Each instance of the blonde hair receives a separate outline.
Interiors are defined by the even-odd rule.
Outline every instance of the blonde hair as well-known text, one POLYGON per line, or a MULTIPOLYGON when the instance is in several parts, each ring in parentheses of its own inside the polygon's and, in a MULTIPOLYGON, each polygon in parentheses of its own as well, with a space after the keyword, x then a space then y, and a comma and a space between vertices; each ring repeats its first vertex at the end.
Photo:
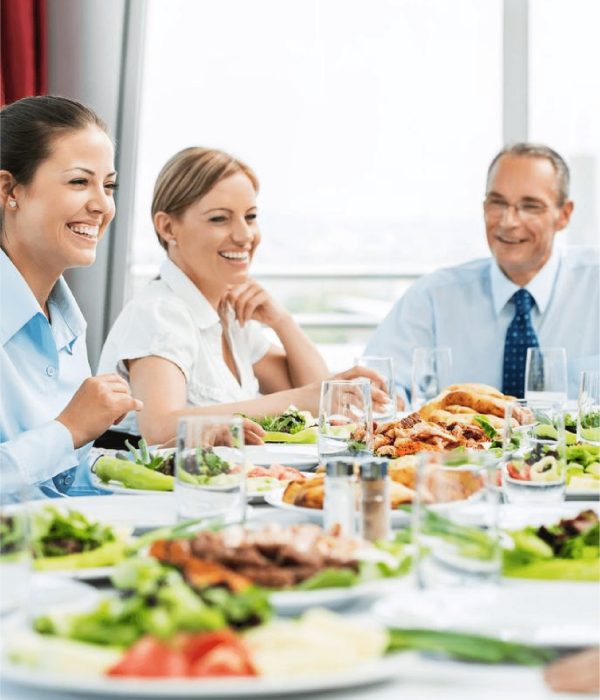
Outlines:
MULTIPOLYGON (((241 161, 220 150, 197 147, 189 147, 175 154, 162 168, 155 183, 151 210, 152 220, 159 211, 179 217, 190 206, 206 195, 217 183, 239 172, 244 173, 250 180, 257 193, 259 188, 258 180, 251 168, 241 161)), ((155 228, 155 232, 162 247, 167 249, 167 244, 155 228)))

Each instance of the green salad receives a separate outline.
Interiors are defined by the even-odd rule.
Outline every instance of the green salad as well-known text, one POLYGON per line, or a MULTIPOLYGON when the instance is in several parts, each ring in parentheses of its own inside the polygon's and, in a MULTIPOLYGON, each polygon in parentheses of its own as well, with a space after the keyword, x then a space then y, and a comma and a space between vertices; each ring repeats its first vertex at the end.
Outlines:
POLYGON ((71 510, 67 511, 49 505, 32 512, 30 521, 31 533, 31 546, 33 557, 33 567, 39 570, 57 570, 90 568, 111 566, 125 558, 127 545, 124 539, 111 526, 91 521, 80 512, 71 510))
POLYGON ((505 576, 520 578, 595 581, 600 580, 600 527, 597 514, 592 510, 585 510, 572 519, 563 519, 555 525, 538 527, 530 526, 519 530, 507 531, 513 546, 504 550, 503 572, 505 576))
POLYGON ((300 411, 292 405, 281 414, 276 416, 252 417, 248 418, 261 426, 267 432, 263 438, 265 442, 278 442, 310 444, 317 442, 317 430, 315 422, 310 413, 304 411, 300 411))

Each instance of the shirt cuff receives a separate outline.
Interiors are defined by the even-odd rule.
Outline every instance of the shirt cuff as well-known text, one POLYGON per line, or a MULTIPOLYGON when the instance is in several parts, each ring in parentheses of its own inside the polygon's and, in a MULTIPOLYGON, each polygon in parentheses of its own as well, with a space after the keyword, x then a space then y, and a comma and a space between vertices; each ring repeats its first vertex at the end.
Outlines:
POLYGON ((79 461, 74 447, 72 437, 68 429, 58 421, 54 420, 33 429, 24 432, 12 439, 3 443, 0 447, 1 478, 3 491, 14 491, 26 485, 31 485, 48 480, 54 476, 77 465, 79 461))

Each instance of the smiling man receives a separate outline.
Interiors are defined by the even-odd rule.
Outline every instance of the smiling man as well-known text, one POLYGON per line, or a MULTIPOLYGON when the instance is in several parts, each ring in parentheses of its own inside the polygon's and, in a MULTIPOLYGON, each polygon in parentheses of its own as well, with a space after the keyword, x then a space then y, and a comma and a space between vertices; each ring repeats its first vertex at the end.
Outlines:
POLYGON ((366 353, 370 355, 391 355, 394 359, 398 388, 410 397, 412 351, 416 347, 451 347, 453 362, 450 382, 484 382, 517 396, 523 396, 526 349, 532 346, 565 347, 567 352, 569 398, 576 398, 580 372, 584 369, 598 369, 600 336, 599 319, 599 256, 596 248, 574 248, 559 250, 554 245, 556 234, 568 225, 574 206, 569 197, 569 170, 561 156, 547 146, 522 143, 502 149, 489 166, 483 210, 487 241, 493 257, 474 261, 455 267, 440 270, 417 281, 394 306, 368 343, 366 353))

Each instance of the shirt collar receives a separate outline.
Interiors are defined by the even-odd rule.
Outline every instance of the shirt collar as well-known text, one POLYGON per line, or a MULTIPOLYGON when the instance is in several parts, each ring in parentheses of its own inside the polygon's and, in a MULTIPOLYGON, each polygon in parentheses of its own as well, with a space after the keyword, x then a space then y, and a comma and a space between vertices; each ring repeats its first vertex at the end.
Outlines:
MULTIPOLYGON (((560 262, 560 253, 554 248, 549 260, 535 276, 525 287, 533 297, 540 313, 544 313, 550 300, 560 262)), ((513 282, 502 272, 495 259, 492 259, 491 272, 491 285, 494 310, 498 316, 513 295, 520 287, 513 282)))
POLYGON ((168 287, 186 302, 198 327, 202 329, 207 329, 219 322, 219 315, 192 281, 177 265, 168 258, 162 262, 160 269, 160 278, 166 283, 168 287))
MULTIPOLYGON (((2 302, 3 309, 0 321, 0 342, 3 346, 7 342, 37 314, 44 314, 31 289, 16 267, 4 251, 0 249, 0 298, 2 302)), ((56 338, 58 350, 71 343, 83 333, 86 327, 86 322, 72 294, 62 276, 57 282, 52 290, 48 301, 51 317, 56 318, 58 313, 64 322, 63 327, 59 328, 60 324, 56 324, 56 338)))

